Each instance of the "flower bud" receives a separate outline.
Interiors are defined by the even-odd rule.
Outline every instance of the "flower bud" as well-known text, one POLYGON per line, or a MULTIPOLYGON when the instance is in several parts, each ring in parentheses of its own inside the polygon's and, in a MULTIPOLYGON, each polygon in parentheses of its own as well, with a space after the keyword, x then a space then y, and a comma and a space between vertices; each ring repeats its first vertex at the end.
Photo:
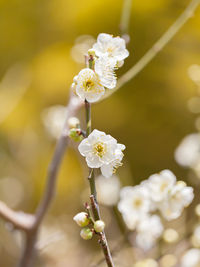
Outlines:
POLYGON ((96 222, 95 220, 94 226, 94 230, 98 233, 103 231, 105 227, 105 223, 101 220, 97 220, 96 222))
POLYGON ((80 124, 80 122, 78 118, 74 117, 70 117, 68 121, 68 124, 70 129, 73 128, 79 128, 80 124))
POLYGON ((88 214, 85 212, 82 212, 78 213, 78 214, 74 216, 73 220, 80 226, 83 227, 87 226, 90 222, 90 220, 88 218, 88 214))
POLYGON ((90 230, 92 229, 87 228, 83 228, 80 233, 80 235, 84 240, 88 240, 92 238, 93 234, 94 233, 90 230))
POLYGON ((91 56, 93 56, 94 58, 95 54, 95 50, 93 49, 89 49, 88 51, 88 55, 91 56))
POLYGON ((76 142, 81 142, 79 141, 83 140, 83 135, 81 134, 81 130, 78 128, 73 128, 69 130, 69 137, 75 141, 76 142))

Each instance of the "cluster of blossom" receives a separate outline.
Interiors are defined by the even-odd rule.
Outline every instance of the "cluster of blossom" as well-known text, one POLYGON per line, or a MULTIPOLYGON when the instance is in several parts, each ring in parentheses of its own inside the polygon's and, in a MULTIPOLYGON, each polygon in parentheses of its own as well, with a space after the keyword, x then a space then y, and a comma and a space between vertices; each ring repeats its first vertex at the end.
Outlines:
MULTIPOLYGON (((88 50, 89 58, 88 60, 89 68, 83 68, 75 78, 72 87, 78 96, 84 101, 92 103, 98 101, 105 92, 105 88, 112 89, 116 86, 117 81, 115 71, 120 66, 124 64, 122 62, 129 54, 125 47, 125 42, 122 38, 118 37, 113 38, 110 34, 99 34, 97 41, 93 46, 93 49, 88 50)), ((118 167, 122 165, 123 153, 125 146, 121 144, 118 144, 116 139, 109 135, 107 135, 103 132, 95 129, 85 138, 81 142, 82 136, 79 134, 83 131, 80 128, 80 124, 76 122, 74 126, 70 127, 69 136, 76 141, 81 141, 78 147, 79 152, 86 158, 86 161, 89 168, 100 168, 103 176, 106 177, 111 177, 118 167)), ((88 205, 86 205, 87 212, 79 212, 74 218, 75 222, 80 226, 83 227, 80 234, 83 239, 87 240, 92 238, 93 234, 97 234, 103 231, 105 226, 104 222, 100 220, 94 221, 89 210, 90 209, 88 205)))
POLYGON ((97 43, 94 44, 92 49, 89 50, 89 54, 92 56, 94 63, 93 69, 87 68, 82 69, 77 76, 74 77, 74 81, 72 87, 76 93, 81 99, 86 100, 91 103, 98 101, 105 93, 105 88, 112 89, 116 87, 117 81, 115 70, 123 65, 124 59, 128 57, 129 53, 126 47, 124 39, 117 37, 112 37, 110 34, 100 33, 97 39, 97 43))
MULTIPOLYGON (((112 89, 116 86, 117 81, 115 73, 116 69, 123 65, 123 60, 130 54, 126 48, 124 39, 117 37, 113 37, 108 34, 103 33, 98 35, 97 41, 93 46, 93 48, 88 50, 89 57, 88 62, 90 62, 89 68, 85 68, 80 71, 78 75, 74 77, 74 81, 72 87, 77 95, 83 100, 92 103, 97 101, 101 98, 105 91, 105 88, 112 89)), ((123 153, 125 146, 121 144, 118 144, 116 139, 109 135, 107 135, 103 132, 95 129, 90 135, 81 142, 78 148, 80 153, 86 158, 87 165, 91 168, 100 168, 103 176, 106 177, 110 177, 122 163, 123 153)), ((79 130, 75 129, 70 129, 70 136, 75 140, 77 132, 79 136, 79 130)), ((76 141, 80 141, 79 137, 76 141)))
POLYGON ((163 227, 159 215, 152 215, 153 212, 159 211, 165 219, 169 221, 178 218, 181 214, 184 208, 188 206, 192 201, 194 196, 192 187, 187 187, 184 181, 176 181, 176 178, 172 172, 168 170, 164 170, 157 174, 153 174, 139 185, 131 187, 131 186, 122 188, 120 194, 120 200, 118 204, 118 208, 122 215, 127 227, 131 230, 137 230, 137 234, 136 241, 138 246, 144 249, 148 249, 154 245, 156 241, 161 235, 163 231, 163 227))
POLYGON ((187 250, 182 257, 181 262, 181 267, 196 267, 200 266, 200 249, 194 248, 190 248, 192 249, 187 250))

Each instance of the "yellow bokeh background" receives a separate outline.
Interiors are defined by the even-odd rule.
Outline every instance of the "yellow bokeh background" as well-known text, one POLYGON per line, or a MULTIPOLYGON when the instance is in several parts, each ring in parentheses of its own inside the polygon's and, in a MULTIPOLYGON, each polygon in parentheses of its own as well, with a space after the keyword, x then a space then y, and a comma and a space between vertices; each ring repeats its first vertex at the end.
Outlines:
MULTIPOLYGON (((54 151, 56 139, 50 136, 42 120, 44 110, 55 105, 67 105, 70 86, 74 77, 84 65, 74 60, 72 50, 78 37, 82 35, 89 35, 95 38, 102 32, 120 35, 119 26, 123 2, 119 0, 47 0, 15 0, 7 1, 0 0, 0 30, 1 34, 0 47, 0 192, 0 199, 12 205, 14 209, 34 213, 44 189, 48 164, 54 151), (20 193, 16 194, 12 181, 16 182, 20 193)), ((187 110, 187 100, 196 94, 196 88, 188 75, 188 67, 193 64, 200 64, 200 37, 199 33, 200 17, 200 7, 194 15, 157 57, 132 80, 110 97, 92 106, 92 121, 93 127, 110 134, 126 146, 124 165, 118 172, 122 185, 134 185, 154 173, 166 168, 171 169, 180 180, 187 180, 187 170, 178 166, 174 159, 174 150, 185 135, 196 131, 194 124, 195 115, 187 110)), ((87 186, 87 168, 85 162, 77 152, 77 144, 71 143, 62 163, 58 179, 57 193, 44 223, 44 239, 48 238, 53 228, 62 233, 61 241, 44 248, 37 260, 36 266, 78 266, 90 266, 101 256, 97 242, 86 243, 79 238, 79 230, 72 220, 73 216, 82 209, 84 201, 88 201, 87 186)), ((130 55, 125 64, 116 74, 120 76, 136 63, 183 11, 189 1, 169 0, 142 1, 134 0, 132 4, 129 29, 130 41, 128 48, 130 55)), ((14 267, 20 256, 23 237, 18 231, 8 230, 9 226, 0 218, 0 267, 14 267)), ((102 212, 107 221, 111 245, 119 238, 117 227, 109 214, 109 209, 103 208, 102 212)), ((84 128, 84 109, 77 113, 84 128)), ((132 266, 124 264, 119 266, 132 266)))

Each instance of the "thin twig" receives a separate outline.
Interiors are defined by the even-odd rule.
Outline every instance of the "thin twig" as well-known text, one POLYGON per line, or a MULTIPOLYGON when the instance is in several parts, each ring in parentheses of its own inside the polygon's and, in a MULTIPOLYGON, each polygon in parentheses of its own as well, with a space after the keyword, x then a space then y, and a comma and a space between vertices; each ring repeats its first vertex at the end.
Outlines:
MULTIPOLYGON (((101 219, 100 216, 99 206, 97 201, 96 188, 95 181, 94 170, 91 168, 89 168, 89 173, 88 180, 89 182, 91 195, 90 196, 91 203, 93 214, 95 221, 101 219)), ((108 267, 114 267, 114 265, 110 251, 107 241, 106 236, 104 231, 99 234, 100 238, 99 237, 99 242, 102 248, 106 262, 108 267)), ((86 123, 86 137, 88 137, 91 132, 92 128, 91 123, 91 104, 86 100, 85 99, 85 103, 86 123)), ((88 61, 89 65, 89 68, 92 69, 94 68, 94 60, 93 56, 90 56, 88 61)))
POLYGON ((129 26, 131 11, 132 0, 124 0, 123 2, 123 6, 121 16, 120 27, 121 37, 125 39, 126 43, 128 43, 130 39, 129 32, 129 26))
POLYGON ((100 101, 107 98, 128 82, 133 79, 136 75, 142 71, 146 66, 171 40, 176 34, 184 25, 194 14, 194 12, 200 3, 200 0, 192 0, 190 3, 183 12, 177 19, 173 24, 161 37, 146 53, 138 62, 123 75, 119 78, 117 85, 113 90, 107 90, 107 93, 102 97, 100 101))
POLYGON ((35 245, 37 238, 37 233, 40 225, 50 205, 55 193, 56 183, 58 173, 60 165, 67 147, 68 143, 68 119, 76 113, 77 109, 79 109, 82 103, 76 96, 71 95, 67 109, 67 114, 64 128, 62 134, 57 143, 55 151, 51 162, 48 169, 47 182, 43 196, 39 204, 35 214, 35 220, 33 225, 27 233, 26 238, 26 242, 22 256, 19 266, 24 267, 32 266, 33 262, 33 256, 35 249, 35 245))
MULTIPOLYGON (((103 232, 101 232, 99 236, 100 236, 99 242, 102 248, 104 255, 104 257, 106 261, 108 267, 114 267, 114 263, 111 254, 106 237, 104 230, 103 232)), ((91 201, 91 205, 93 212, 93 213, 95 220, 100 220, 101 218, 100 216, 98 203, 97 201, 92 194, 92 191, 91 193, 90 199, 91 201)))

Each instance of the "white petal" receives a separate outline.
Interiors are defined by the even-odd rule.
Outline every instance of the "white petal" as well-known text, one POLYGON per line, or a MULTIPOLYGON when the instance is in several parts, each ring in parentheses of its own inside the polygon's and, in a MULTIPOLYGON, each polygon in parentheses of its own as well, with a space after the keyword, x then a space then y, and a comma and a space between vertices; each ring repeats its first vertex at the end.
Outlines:
POLYGON ((113 166, 110 164, 106 164, 108 165, 103 165, 101 168, 101 172, 104 177, 108 178, 112 176, 113 174, 113 166))
POLYGON ((91 93, 87 93, 85 94, 85 98, 89 103, 93 103, 98 101, 102 96, 103 95, 104 95, 105 90, 102 86, 102 90, 96 93, 95 91, 95 93, 89 92, 91 93))
POLYGON ((160 172, 160 174, 164 177, 170 180, 171 182, 171 184, 175 184, 176 180, 176 176, 169 170, 167 169, 160 172))
POLYGON ((90 143, 89 143, 87 138, 85 139, 83 139, 80 144, 79 143, 78 149, 81 154, 81 155, 85 156, 91 151, 91 147, 90 143))
POLYGON ((104 33, 100 33, 102 34, 99 34, 97 38, 97 42, 103 43, 107 43, 106 44, 112 40, 112 35, 104 33))
POLYGON ((109 89, 114 89, 112 88, 116 87, 117 80, 114 70, 115 72, 116 61, 111 58, 105 56, 97 59, 95 63, 95 72, 99 75, 101 83, 101 84, 109 89))
POLYGON ((92 168, 98 168, 102 166, 102 162, 100 161, 99 157, 93 154, 90 155, 86 157, 86 161, 89 167, 92 168))

